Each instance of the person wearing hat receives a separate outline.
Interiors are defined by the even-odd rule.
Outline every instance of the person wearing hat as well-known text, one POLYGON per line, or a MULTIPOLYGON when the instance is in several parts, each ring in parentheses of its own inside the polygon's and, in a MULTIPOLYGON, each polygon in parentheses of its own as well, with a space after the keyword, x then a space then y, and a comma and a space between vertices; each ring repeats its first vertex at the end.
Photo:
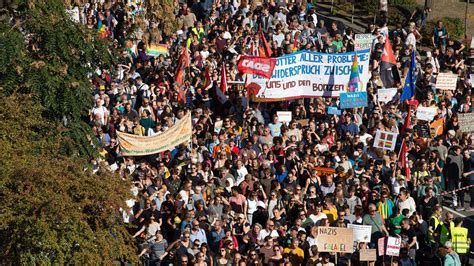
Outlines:
POLYGON ((459 255, 453 250, 452 243, 451 241, 447 241, 444 245, 444 246, 446 249, 447 253, 445 257, 444 258, 444 265, 455 266, 460 266, 462 265, 461 262, 459 255))
POLYGON ((254 225, 257 223, 261 224, 266 224, 267 220, 269 219, 269 215, 265 205, 262 201, 259 201, 257 204, 257 210, 255 211, 254 212, 252 216, 252 225, 254 225))
POLYGON ((463 224, 463 219, 460 217, 456 217, 454 220, 455 228, 454 226, 451 230, 451 234, 452 242, 451 240, 453 250, 459 255, 462 265, 467 265, 469 260, 468 255, 470 245, 470 241, 468 229, 462 226, 463 224))

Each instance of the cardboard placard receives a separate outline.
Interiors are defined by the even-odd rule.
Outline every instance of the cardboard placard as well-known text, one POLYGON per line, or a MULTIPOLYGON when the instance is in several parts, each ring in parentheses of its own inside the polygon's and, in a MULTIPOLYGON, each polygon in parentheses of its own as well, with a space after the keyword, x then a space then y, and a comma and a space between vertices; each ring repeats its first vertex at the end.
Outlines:
POLYGON ((318 227, 317 244, 319 252, 328 252, 349 253, 353 253, 353 230, 348 228, 332 227, 323 227, 318 227))
POLYGON ((457 81, 458 77, 456 74, 448 73, 440 73, 437 75, 436 84, 436 88, 440 90, 455 90, 456 88, 457 81))
POLYGON ((309 123, 309 119, 299 119, 301 120, 296 120, 297 124, 299 124, 303 127, 308 125, 309 123))
POLYGON ((375 137, 373 146, 377 148, 393 151, 395 148, 396 143, 398 134, 396 133, 385 131, 377 130, 375 137))
POLYGON ((463 133, 467 133, 474 132, 474 113, 459 113, 458 116, 459 126, 460 124, 460 129, 463 133))
POLYGON ((360 261, 376 261, 377 255, 376 249, 362 249, 359 251, 360 257, 360 261))
POLYGON ((354 39, 355 51, 364 50, 370 50, 372 47, 373 41, 375 38, 376 37, 372 34, 370 33, 368 34, 355 34, 354 39))
POLYGON ((292 119, 292 112, 290 111, 277 111, 278 120, 281 122, 290 122, 292 119))
POLYGON ((367 92, 348 92, 342 93, 341 91, 340 96, 340 109, 356 108, 361 107, 366 107, 368 103, 367 96, 367 92))
POLYGON ((386 255, 393 256, 399 256, 401 243, 401 239, 400 238, 392 237, 388 237, 387 241, 386 254, 386 255))
POLYGON ((444 130, 444 118, 441 118, 434 121, 430 124, 430 132, 432 137, 438 136, 443 134, 444 130))
POLYGON ((369 225, 362 225, 348 224, 347 226, 348 228, 352 228, 354 233, 354 241, 361 242, 367 242, 367 243, 371 241, 371 231, 372 227, 369 225))
POLYGON ((377 92, 377 97, 379 102, 383 102, 386 103, 392 101, 394 97, 397 93, 397 88, 387 88, 385 89, 378 89, 377 92))
POLYGON ((385 239, 387 238, 383 237, 378 239, 378 256, 384 256, 385 254, 385 239))
POLYGON ((432 121, 434 117, 437 113, 437 107, 425 107, 419 106, 417 109, 416 116, 419 120, 428 121, 428 122, 432 121))

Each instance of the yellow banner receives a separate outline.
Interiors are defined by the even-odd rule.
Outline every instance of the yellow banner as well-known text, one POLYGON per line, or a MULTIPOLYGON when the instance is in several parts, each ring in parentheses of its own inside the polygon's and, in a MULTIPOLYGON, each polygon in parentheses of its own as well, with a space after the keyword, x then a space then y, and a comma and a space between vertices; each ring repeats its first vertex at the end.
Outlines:
POLYGON ((153 136, 138 136, 121 132, 117 132, 117 136, 122 154, 126 156, 139 156, 153 154, 173 149, 176 146, 191 139, 192 133, 191 113, 188 113, 172 127, 162 134, 153 136))

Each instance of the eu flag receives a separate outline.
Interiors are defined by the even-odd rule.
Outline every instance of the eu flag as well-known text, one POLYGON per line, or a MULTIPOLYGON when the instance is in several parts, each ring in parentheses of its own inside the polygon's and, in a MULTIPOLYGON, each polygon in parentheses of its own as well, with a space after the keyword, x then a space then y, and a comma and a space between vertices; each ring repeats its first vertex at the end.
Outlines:
POLYGON ((409 99, 413 97, 415 92, 416 72, 416 67, 415 50, 413 50, 411 57, 411 61, 410 66, 405 82, 400 101, 402 102, 409 99))

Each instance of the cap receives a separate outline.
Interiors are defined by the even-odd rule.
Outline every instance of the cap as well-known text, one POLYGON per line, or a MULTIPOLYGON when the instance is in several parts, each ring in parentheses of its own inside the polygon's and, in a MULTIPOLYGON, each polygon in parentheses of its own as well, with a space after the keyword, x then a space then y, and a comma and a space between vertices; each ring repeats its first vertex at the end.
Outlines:
POLYGON ((257 205, 257 209, 259 207, 265 209, 266 208, 264 203, 262 201, 258 201, 257 205))
POLYGON ((444 245, 444 247, 449 248, 453 247, 452 246, 452 245, 451 241, 446 241, 444 245))
POLYGON ((455 131, 451 129, 451 130, 448 131, 448 134, 454 136, 456 135, 455 131))
POLYGON ((244 219, 245 217, 243 213, 240 213, 236 216, 239 218, 244 219))

